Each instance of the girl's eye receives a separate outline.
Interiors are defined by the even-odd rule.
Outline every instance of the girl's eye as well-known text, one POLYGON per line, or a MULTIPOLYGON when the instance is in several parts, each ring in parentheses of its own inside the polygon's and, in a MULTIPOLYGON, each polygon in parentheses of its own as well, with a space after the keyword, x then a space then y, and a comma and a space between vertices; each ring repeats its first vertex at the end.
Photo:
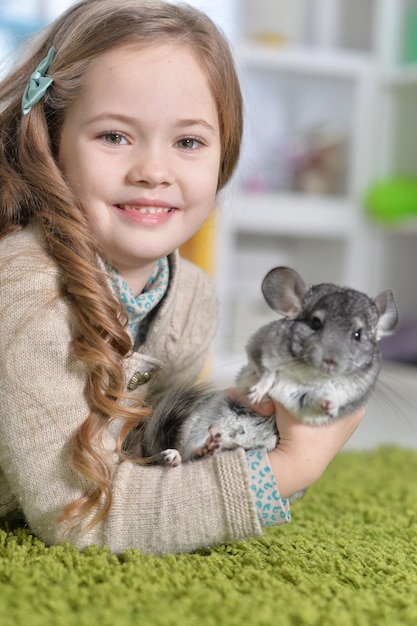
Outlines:
POLYGON ((109 133, 104 133, 100 135, 100 139, 101 138, 106 142, 113 145, 123 145, 127 143, 127 141, 125 137, 120 133, 115 132, 111 132, 109 133))
POLYGON ((177 143, 178 146, 183 149, 188 150, 193 150, 197 149, 203 145, 203 141, 200 139, 196 137, 187 137, 180 139, 177 143))

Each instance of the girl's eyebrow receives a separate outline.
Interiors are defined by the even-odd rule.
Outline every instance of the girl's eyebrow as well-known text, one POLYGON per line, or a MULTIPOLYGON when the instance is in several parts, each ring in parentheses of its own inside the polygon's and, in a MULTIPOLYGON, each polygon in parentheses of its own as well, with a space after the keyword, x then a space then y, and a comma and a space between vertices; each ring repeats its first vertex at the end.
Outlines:
MULTIPOLYGON (((88 120, 90 124, 106 120, 111 121, 117 121, 132 125, 137 125, 138 121, 137 118, 123 114, 108 113, 104 112, 93 117, 88 120)), ((214 126, 202 118, 187 118, 185 119, 179 119, 175 122, 175 126, 179 128, 183 128, 195 126, 203 126, 213 134, 216 134, 216 130, 214 126)))
POLYGON ((199 126, 203 126, 208 130, 214 134, 216 133, 216 129, 209 123, 205 120, 201 118, 196 118, 198 119, 188 119, 178 120, 175 126, 182 127, 199 126))

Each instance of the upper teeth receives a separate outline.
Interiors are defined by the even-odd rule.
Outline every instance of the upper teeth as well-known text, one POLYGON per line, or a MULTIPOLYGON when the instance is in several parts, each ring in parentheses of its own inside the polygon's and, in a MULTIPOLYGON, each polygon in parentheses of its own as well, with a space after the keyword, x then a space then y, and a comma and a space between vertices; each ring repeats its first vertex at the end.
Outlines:
POLYGON ((171 209, 167 208, 157 207, 141 207, 139 210, 139 212, 144 213, 148 213, 152 214, 157 213, 162 213, 167 212, 171 209))
POLYGON ((132 205, 121 205, 121 207, 125 210, 130 210, 139 211, 140 213, 147 214, 152 214, 168 212, 172 209, 171 208, 159 207, 139 207, 132 205))

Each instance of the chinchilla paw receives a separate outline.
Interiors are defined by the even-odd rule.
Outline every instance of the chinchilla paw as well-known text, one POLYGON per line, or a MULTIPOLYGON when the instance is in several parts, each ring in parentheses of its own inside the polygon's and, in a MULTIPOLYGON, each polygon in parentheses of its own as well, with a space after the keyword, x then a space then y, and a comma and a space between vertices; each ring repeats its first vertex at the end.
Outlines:
POLYGON ((207 455, 214 454, 220 449, 221 441, 221 433, 219 433, 215 425, 211 425, 208 430, 209 435, 202 446, 196 450, 196 457, 202 457, 207 455))
POLYGON ((329 399, 323 399, 320 403, 320 407, 325 413, 327 415, 330 417, 335 418, 338 416, 339 406, 333 401, 329 399))
POLYGON ((258 385, 253 385, 250 389, 247 395, 248 399, 251 404, 256 404, 261 402, 265 395, 262 388, 261 390, 258 385))
POLYGON ((181 464, 182 461, 180 453, 175 449, 165 449, 161 454, 164 464, 169 467, 175 467, 181 464))

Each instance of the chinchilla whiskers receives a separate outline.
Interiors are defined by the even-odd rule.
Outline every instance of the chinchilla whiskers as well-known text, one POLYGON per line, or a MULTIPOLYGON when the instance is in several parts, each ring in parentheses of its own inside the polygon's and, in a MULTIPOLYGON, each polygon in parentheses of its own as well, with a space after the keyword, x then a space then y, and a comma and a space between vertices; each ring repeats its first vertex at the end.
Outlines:
POLYGON ((369 386, 369 381, 362 371, 353 371, 348 374, 349 378, 352 382, 354 384, 365 389, 369 386))
POLYGON ((301 368, 307 369, 311 369, 311 365, 304 359, 300 357, 295 357, 295 356, 287 360, 282 362, 282 367, 296 366, 298 370, 301 368))
POLYGON ((410 383, 404 381, 401 377, 397 377, 394 373, 382 370, 375 387, 373 394, 373 399, 375 403, 379 405, 385 410, 387 406, 393 419, 402 419, 415 433, 417 430, 417 401, 414 403, 407 399, 406 394, 411 391, 410 383), (415 421, 410 417, 415 413, 415 421))

